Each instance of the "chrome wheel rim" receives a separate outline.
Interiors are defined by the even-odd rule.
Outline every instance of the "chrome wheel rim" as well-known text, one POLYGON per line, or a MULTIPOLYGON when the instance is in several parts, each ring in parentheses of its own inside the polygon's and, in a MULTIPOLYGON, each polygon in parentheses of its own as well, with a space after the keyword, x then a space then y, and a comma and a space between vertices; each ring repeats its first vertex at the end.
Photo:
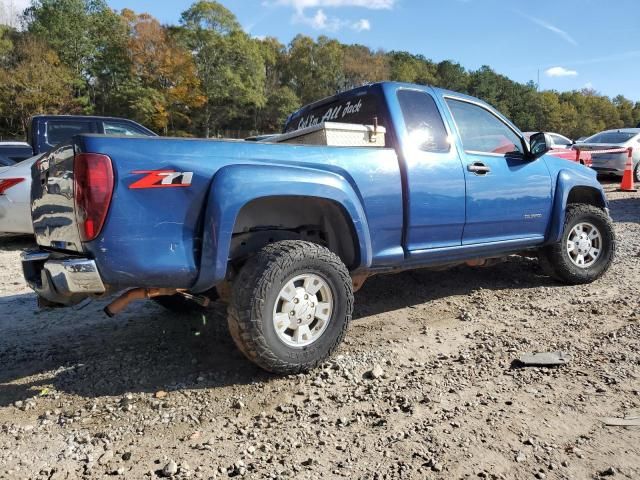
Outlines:
POLYGON ((585 221, 574 226, 569 233, 566 248, 568 255, 573 264, 581 268, 587 268, 593 265, 601 255, 602 247, 602 236, 598 229, 592 224, 585 221))
POLYGON ((310 345, 319 339, 325 331, 331 319, 334 308, 334 298, 328 282, 323 278, 315 274, 302 274, 288 280, 278 294, 273 311, 273 325, 278 338, 288 346, 300 348, 310 345))

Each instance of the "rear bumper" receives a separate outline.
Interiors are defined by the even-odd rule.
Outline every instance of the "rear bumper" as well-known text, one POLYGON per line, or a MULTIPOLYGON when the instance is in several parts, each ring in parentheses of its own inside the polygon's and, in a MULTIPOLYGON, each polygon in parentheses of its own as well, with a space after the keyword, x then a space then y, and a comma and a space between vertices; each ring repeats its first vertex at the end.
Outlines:
POLYGON ((40 251, 27 251, 22 254, 22 266, 25 279, 30 287, 42 298, 52 303, 64 305, 72 305, 78 303, 89 296, 102 294, 106 292, 106 288, 102 280, 94 261, 89 259, 76 257, 56 259, 51 257, 50 252, 40 251))
POLYGON ((617 154, 615 155, 609 155, 604 158, 599 154, 592 158, 592 168, 602 174, 606 174, 623 175, 627 160, 627 154, 617 154))

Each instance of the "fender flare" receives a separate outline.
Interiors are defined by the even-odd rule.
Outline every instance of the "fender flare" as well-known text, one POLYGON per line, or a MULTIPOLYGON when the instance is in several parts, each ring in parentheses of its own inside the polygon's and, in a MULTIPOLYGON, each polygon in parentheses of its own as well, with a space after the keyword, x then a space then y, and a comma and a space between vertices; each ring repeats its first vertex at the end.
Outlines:
POLYGON ((202 292, 210 289, 225 278, 233 230, 239 212, 245 205, 254 200, 276 196, 291 196, 314 197, 332 201, 340 205, 350 217, 357 239, 360 255, 358 267, 370 267, 372 260, 372 248, 367 219, 361 200, 350 183, 337 173, 297 166, 243 164, 224 167, 217 172, 212 180, 205 206, 204 225, 198 277, 191 290, 195 292, 202 292))
POLYGON ((591 177, 584 175, 578 175, 573 171, 564 169, 559 171, 557 176, 552 214, 552 219, 547 237, 547 244, 555 243, 561 240, 562 236, 568 198, 572 190, 577 187, 593 189, 601 198, 603 205, 607 206, 607 201, 603 191, 602 187, 595 177, 591 177))

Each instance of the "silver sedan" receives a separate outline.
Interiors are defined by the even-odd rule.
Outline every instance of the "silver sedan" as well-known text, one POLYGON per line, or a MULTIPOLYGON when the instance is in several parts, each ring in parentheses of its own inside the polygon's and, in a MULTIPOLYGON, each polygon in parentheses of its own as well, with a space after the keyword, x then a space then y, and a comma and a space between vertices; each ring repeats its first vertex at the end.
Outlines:
POLYGON ((30 199, 31 181, 31 168, 34 163, 40 156, 35 156, 9 167, 0 167, 0 233, 33 234, 33 227, 31 221, 30 199))
MULTIPOLYGON (((622 148, 627 149, 632 148, 634 180, 640 183, 640 128, 625 128, 627 129, 610 130, 604 131, 589 137, 579 144, 579 148, 586 151, 615 149, 622 148)), ((620 153, 606 153, 600 154, 596 153, 592 154, 593 169, 603 174, 623 175, 628 156, 627 151, 620 153)))

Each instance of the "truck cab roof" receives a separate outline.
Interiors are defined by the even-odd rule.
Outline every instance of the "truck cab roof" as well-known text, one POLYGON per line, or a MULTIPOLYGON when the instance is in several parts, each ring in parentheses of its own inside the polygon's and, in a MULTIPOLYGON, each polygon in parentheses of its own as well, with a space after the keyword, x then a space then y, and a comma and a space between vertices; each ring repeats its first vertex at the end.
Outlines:
MULTIPOLYGON (((475 97, 445 89, 428 85, 421 85, 403 82, 381 81, 383 82, 368 83, 336 94, 311 103, 304 106, 290 115, 287 119, 283 131, 285 133, 300 128, 300 124, 295 128, 291 128, 294 119, 304 119, 305 114, 312 112, 327 105, 338 102, 345 101, 354 97, 359 97, 370 94, 381 97, 395 90, 406 89, 422 91, 436 97, 446 99, 447 97, 471 102, 489 109, 497 116, 507 123, 516 131, 521 131, 512 122, 491 105, 475 97)), ((369 112, 369 117, 374 117, 385 113, 382 105, 378 105, 375 112, 369 112)), ((322 116, 321 121, 336 121, 330 118, 326 120, 322 116)), ((362 123, 356 119, 355 123, 362 123)), ((369 118, 366 122, 370 123, 369 118)))

